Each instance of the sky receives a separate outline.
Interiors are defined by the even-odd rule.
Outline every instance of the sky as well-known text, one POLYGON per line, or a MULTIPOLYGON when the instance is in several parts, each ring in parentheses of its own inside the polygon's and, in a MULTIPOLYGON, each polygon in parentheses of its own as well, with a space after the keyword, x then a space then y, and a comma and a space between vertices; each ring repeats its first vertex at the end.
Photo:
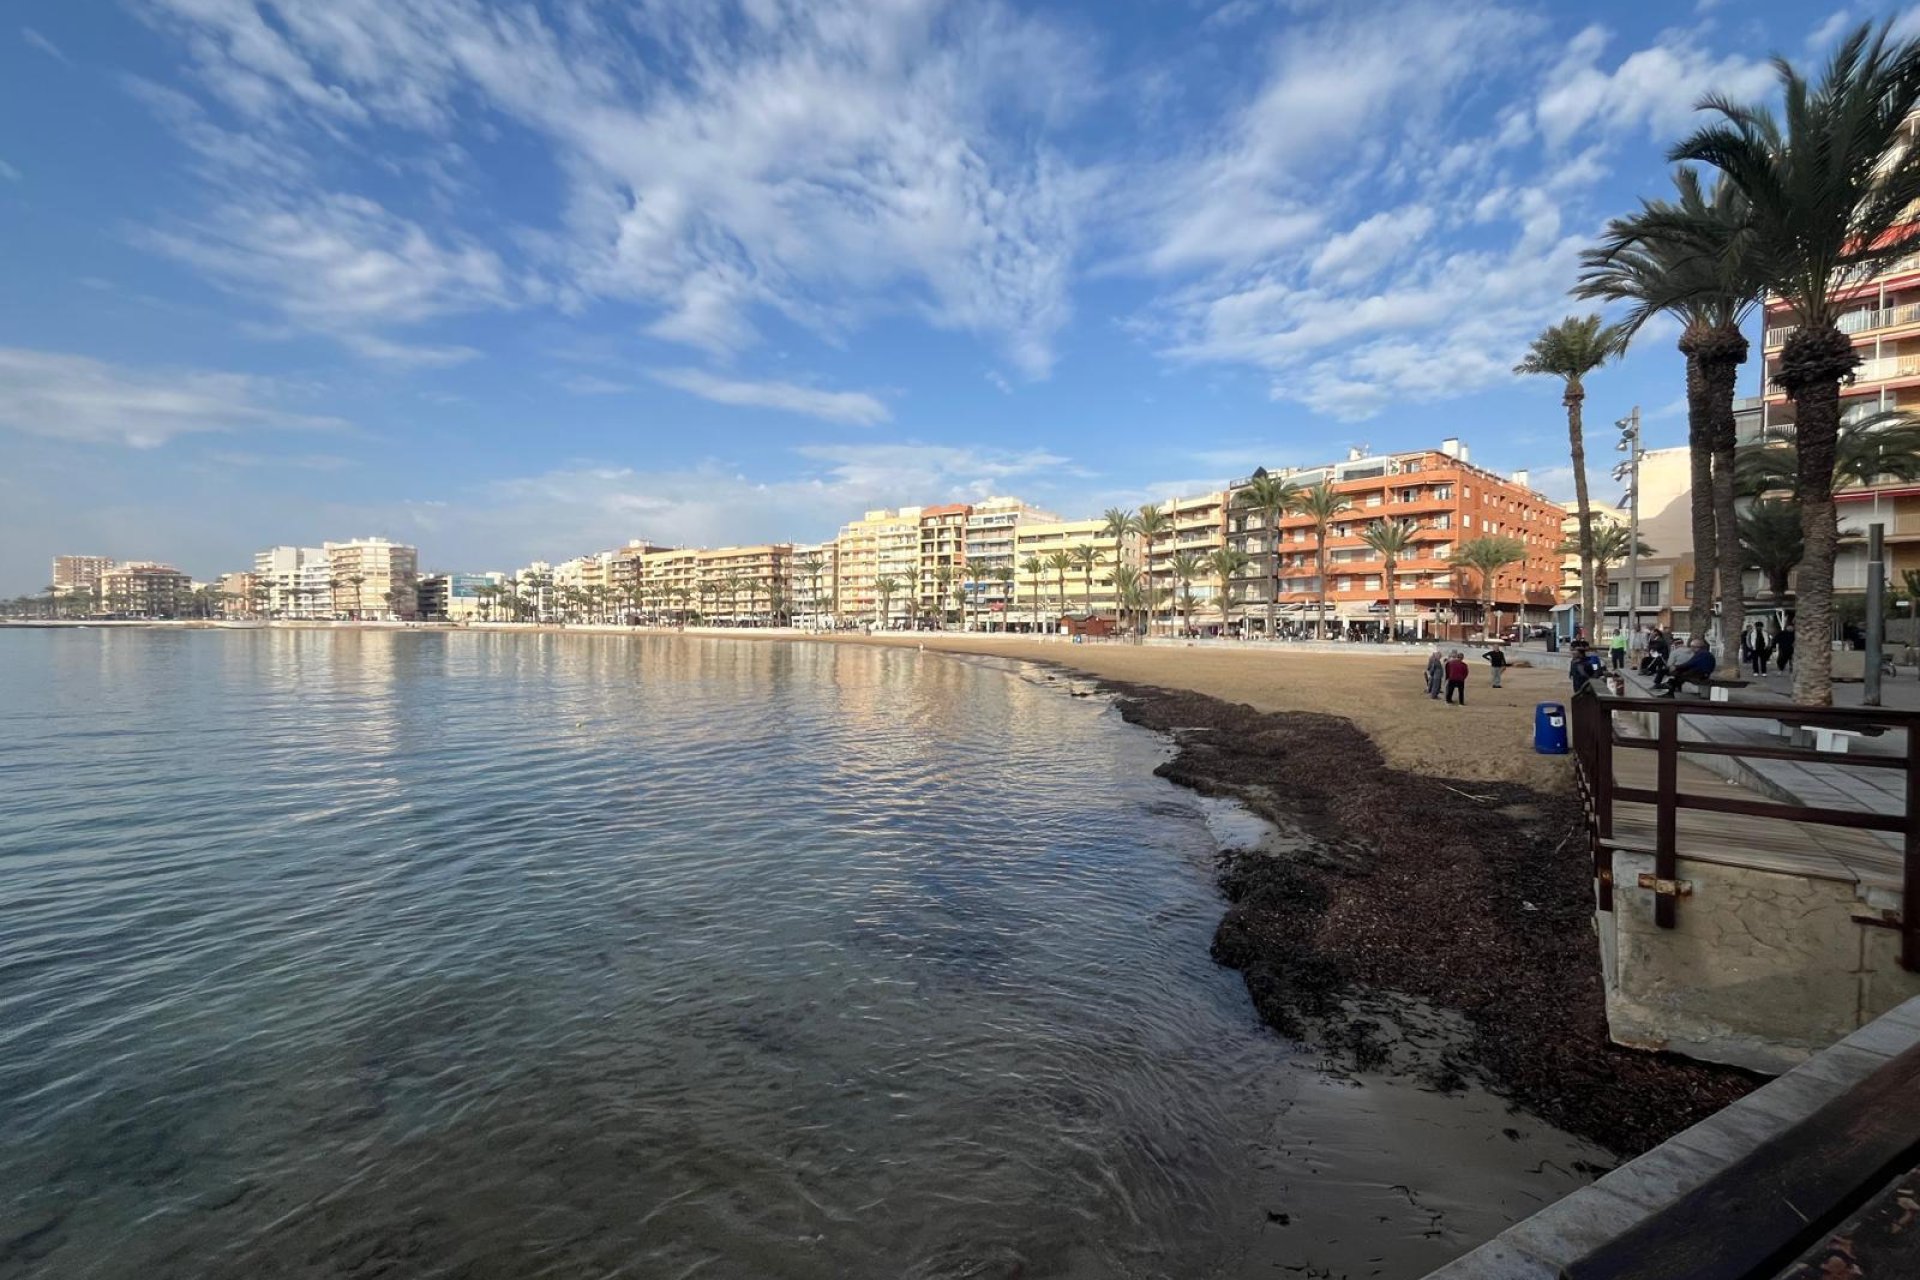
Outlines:
MULTIPOLYGON (((1762 100, 1773 88, 1769 55, 1816 63, 1850 22, 1885 16, 1920 32, 1920 8, 1778 0, 1559 3, 1477 0, 1008 0, 14 0, 0 50, 0 595, 42 589, 57 552, 168 560, 201 578, 249 566, 256 548, 378 534, 419 545, 424 569, 507 569, 643 539, 679 545, 822 539, 872 507, 1016 494, 1072 517, 1213 487, 1254 470, 1466 440, 1474 460, 1565 498, 1572 485, 1558 386, 1510 373, 1531 335, 1569 313, 1579 254, 1609 218, 1668 187, 1665 149, 1695 123, 1701 93, 1762 100)), ((1620 364, 1591 379, 1587 418, 1597 432, 1638 404, 1653 448, 1685 440, 1677 330, 1656 320, 1620 364)))

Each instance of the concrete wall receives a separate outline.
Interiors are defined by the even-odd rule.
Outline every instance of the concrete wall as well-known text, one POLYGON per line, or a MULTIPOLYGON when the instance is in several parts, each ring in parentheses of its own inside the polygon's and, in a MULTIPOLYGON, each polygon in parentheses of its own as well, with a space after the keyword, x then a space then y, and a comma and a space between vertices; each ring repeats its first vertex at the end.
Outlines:
POLYGON ((1676 929, 1659 929, 1654 922, 1654 893, 1638 887, 1638 876, 1654 871, 1651 855, 1614 854, 1614 911, 1597 913, 1612 1039, 1620 1043, 1775 1073, 1790 1069, 1911 997, 1920 995, 1920 976, 1899 968, 1897 931, 1857 922, 1853 913, 1862 902, 1853 884, 1681 859, 1678 874, 1693 890, 1678 902, 1676 929))

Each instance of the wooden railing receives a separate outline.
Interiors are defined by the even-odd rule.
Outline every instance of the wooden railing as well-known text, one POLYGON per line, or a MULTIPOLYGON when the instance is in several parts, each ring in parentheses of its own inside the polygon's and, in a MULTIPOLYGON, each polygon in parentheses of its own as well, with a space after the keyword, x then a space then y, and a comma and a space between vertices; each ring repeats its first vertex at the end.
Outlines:
POLYGON ((1673 929, 1680 895, 1678 819, 1682 809, 1897 834, 1902 839, 1901 964, 1908 971, 1920 971, 1920 751, 1920 713, 1872 708, 1826 708, 1582 694, 1572 698, 1570 731, 1578 789, 1586 815, 1599 910, 1613 911, 1612 853, 1617 849, 1645 853, 1644 846, 1620 841, 1615 834, 1615 806, 1622 803, 1649 805, 1654 810, 1653 875, 1656 925, 1673 929), (1709 755, 1903 771, 1904 812, 1893 814, 1683 792, 1679 786, 1679 758, 1684 755, 1709 755), (1905 746, 1899 754, 1835 753, 1794 746, 1685 740, 1678 735, 1682 716, 1769 722, 1879 734, 1904 730, 1905 746), (1624 786, 1615 774, 1615 749, 1649 750, 1656 753, 1655 787, 1624 786), (1613 718, 1620 713, 1641 713, 1652 718, 1654 733, 1646 737, 1618 735, 1613 718))

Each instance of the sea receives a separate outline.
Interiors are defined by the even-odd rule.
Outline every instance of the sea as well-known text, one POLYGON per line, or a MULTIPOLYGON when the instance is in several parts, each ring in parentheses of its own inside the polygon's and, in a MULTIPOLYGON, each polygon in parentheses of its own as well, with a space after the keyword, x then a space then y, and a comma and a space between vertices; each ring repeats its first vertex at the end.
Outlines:
POLYGON ((0 1277, 1416 1277, 1590 1178, 1593 1150, 1485 1093, 1435 1094, 1413 1081, 1356 1073, 1260 1025, 1237 974, 1210 961, 1220 847, 1249 838, 1248 816, 1155 778, 1170 748, 1079 682, 1032 666, 852 644, 675 636, 413 630, 0 628, 0 1277))

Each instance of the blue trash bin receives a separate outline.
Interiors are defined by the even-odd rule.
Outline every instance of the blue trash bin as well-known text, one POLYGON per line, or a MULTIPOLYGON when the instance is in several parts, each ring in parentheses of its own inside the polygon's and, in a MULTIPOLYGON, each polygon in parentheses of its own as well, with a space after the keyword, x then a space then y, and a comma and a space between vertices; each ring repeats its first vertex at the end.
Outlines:
POLYGON ((1566 754, 1569 750, 1569 739, 1566 710, 1563 704, 1544 702, 1536 705, 1534 748, 1539 754, 1566 754))

